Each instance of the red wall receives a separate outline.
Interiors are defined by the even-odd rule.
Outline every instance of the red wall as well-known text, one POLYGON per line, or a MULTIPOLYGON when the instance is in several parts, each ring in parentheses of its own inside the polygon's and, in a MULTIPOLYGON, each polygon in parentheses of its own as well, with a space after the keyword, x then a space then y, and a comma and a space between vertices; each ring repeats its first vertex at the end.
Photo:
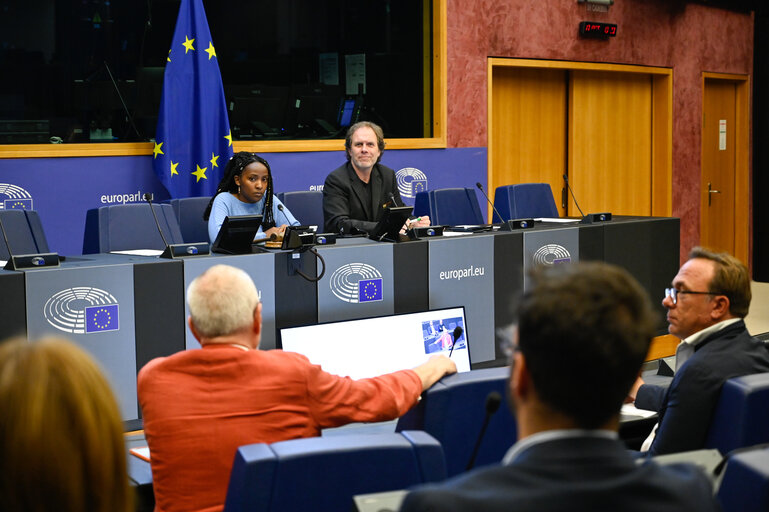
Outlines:
POLYGON ((699 241, 700 133, 702 113, 702 71, 753 75, 753 15, 688 3, 681 0, 616 0, 607 13, 588 12, 585 5, 572 0, 448 0, 448 147, 486 147, 487 109, 487 57, 501 57, 601 62, 668 67, 673 68, 673 215, 681 218, 681 250, 683 255, 699 241), (618 24, 618 36, 607 41, 580 39, 577 33, 579 22, 590 20, 618 24))

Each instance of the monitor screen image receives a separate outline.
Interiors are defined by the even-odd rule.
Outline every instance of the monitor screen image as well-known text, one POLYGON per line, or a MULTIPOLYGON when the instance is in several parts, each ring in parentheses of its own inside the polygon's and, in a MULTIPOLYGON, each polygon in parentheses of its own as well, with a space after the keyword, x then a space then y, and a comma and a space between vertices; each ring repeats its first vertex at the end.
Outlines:
POLYGON ((466 320, 463 307, 329 323, 280 329, 283 350, 303 354, 314 364, 320 365, 326 372, 355 379, 373 377, 400 370, 413 368, 423 363, 434 354, 443 354, 450 357, 455 363, 459 372, 469 371, 471 367, 466 320), (453 338, 455 331, 457 335, 456 343, 453 338))

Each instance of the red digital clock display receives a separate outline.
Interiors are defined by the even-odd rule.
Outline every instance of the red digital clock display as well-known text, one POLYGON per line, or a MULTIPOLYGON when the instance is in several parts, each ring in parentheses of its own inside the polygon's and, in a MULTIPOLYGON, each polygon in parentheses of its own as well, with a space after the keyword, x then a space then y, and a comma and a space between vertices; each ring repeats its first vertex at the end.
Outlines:
POLYGON ((616 37, 617 31, 617 25, 607 23, 582 21, 579 26, 579 32, 580 36, 594 38, 601 38, 603 39, 611 37, 616 37))

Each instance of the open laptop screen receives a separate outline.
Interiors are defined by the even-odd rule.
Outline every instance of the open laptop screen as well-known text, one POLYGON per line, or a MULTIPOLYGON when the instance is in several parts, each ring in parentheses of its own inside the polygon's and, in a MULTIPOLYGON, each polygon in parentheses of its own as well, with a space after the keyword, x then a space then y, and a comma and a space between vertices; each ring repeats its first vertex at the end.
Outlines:
POLYGON ((312 363, 320 365, 326 372, 355 379, 372 377, 404 369, 410 369, 424 362, 433 354, 444 354, 448 356, 452 346, 454 331, 458 334, 451 358, 455 363, 459 372, 470 371, 470 361, 467 326, 463 307, 346 321, 280 329, 283 350, 300 353, 308 357, 312 363))

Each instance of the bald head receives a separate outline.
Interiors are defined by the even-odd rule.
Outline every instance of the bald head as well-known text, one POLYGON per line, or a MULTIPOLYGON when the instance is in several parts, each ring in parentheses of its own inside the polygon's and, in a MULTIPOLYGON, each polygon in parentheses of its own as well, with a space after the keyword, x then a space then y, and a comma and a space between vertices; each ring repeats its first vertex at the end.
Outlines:
POLYGON ((191 321, 198 334, 206 338, 213 338, 229 335, 252 327, 254 323, 254 314, 259 303, 258 292, 249 275, 240 269, 225 265, 215 265, 193 280, 187 289, 187 301, 189 306, 191 321))

